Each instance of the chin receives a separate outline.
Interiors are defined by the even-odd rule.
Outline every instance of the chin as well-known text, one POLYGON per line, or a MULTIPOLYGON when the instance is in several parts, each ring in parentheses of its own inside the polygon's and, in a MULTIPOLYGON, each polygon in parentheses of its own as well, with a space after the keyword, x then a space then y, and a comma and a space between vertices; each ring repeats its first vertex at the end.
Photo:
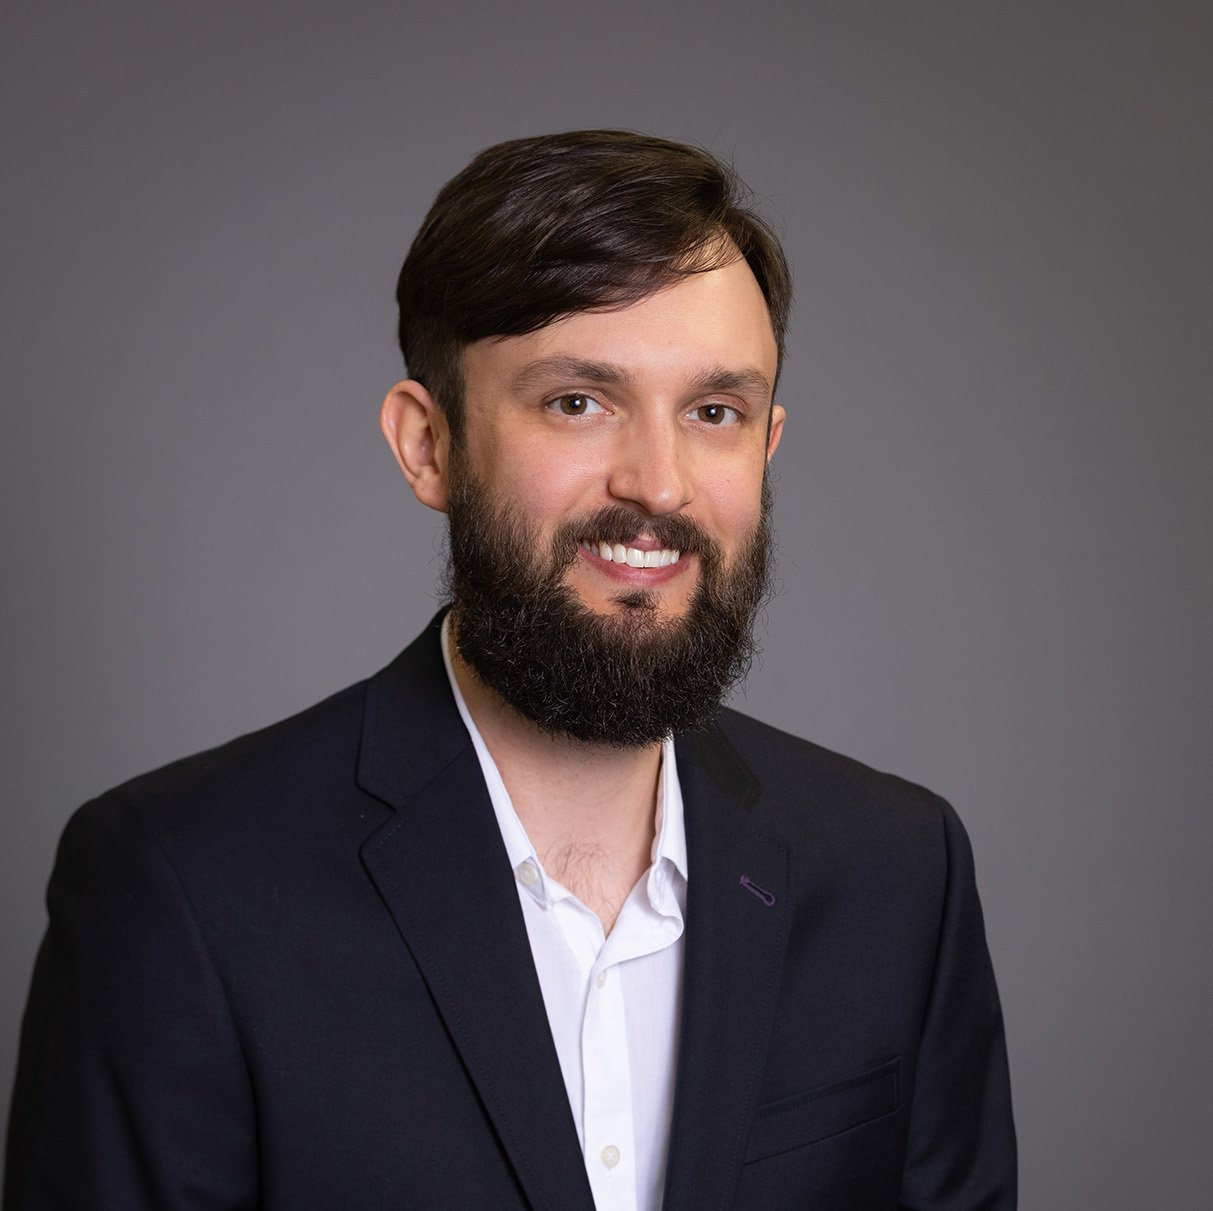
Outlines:
POLYGON ((656 587, 651 588, 619 586, 612 592, 587 592, 573 580, 569 585, 585 608, 601 616, 634 616, 645 613, 650 613, 655 620, 674 621, 685 616, 690 608, 690 597, 683 593, 663 592, 656 587))

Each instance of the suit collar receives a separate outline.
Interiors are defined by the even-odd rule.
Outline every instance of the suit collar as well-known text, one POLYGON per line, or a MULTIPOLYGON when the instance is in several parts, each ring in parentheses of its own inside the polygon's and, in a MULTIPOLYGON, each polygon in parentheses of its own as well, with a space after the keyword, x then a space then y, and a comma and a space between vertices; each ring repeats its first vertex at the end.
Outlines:
POLYGON ((423 785, 453 761, 469 743, 447 684, 439 643, 442 612, 394 661, 372 678, 367 685, 357 769, 358 786, 398 810, 423 785))

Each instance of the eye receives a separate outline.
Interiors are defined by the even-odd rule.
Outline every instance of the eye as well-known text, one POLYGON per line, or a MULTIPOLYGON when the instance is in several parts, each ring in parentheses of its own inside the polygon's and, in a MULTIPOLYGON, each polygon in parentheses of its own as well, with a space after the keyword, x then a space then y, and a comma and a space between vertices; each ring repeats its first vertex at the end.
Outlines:
POLYGON ((693 409, 692 414, 695 418, 706 424, 714 426, 723 426, 736 424, 741 419, 737 409, 721 403, 706 403, 693 409))
POLYGON ((602 405, 595 399, 588 395, 580 393, 570 393, 558 397, 550 401, 546 406, 549 411, 553 411, 569 417, 577 417, 605 411, 602 405))

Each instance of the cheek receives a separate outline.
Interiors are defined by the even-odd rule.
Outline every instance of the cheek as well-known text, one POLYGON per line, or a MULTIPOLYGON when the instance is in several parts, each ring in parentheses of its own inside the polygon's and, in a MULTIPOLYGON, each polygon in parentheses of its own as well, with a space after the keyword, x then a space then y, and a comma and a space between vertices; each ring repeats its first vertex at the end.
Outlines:
POLYGON ((705 502, 709 523, 726 545, 731 545, 750 534, 761 516, 761 480, 755 481, 753 476, 738 477, 730 479, 717 480, 706 493, 705 502))
POLYGON ((494 493, 498 499, 508 501, 536 521, 554 523, 601 505, 602 501, 595 496, 594 483, 603 477, 592 467, 586 467, 568 459, 540 457, 533 451, 507 453, 502 451, 490 477, 494 493))
POLYGON ((502 490, 515 505, 537 520, 557 518, 571 507, 575 500, 574 494, 570 492, 560 476, 550 470, 531 473, 517 473, 509 475, 502 480, 502 490))

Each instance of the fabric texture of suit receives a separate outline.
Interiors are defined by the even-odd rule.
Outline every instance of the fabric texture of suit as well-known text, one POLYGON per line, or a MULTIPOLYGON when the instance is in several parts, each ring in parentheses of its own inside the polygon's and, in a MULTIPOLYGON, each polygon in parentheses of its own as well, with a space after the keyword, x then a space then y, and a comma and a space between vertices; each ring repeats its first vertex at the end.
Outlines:
MULTIPOLYGON (((50 923, 31 989, 10 1130, 6 1201, 9 1211, 89 1207, 93 1211, 336 1211, 592 1211, 592 1201, 510 870, 475 753, 444 678, 436 623, 384 671, 287 721, 134 780, 82 808, 66 828, 49 890, 50 923)), ((687 935, 677 1084, 664 1211, 894 1211, 1006 1211, 1015 1205, 1014 1144, 1001 1020, 965 834, 950 808, 933 794, 725 710, 712 732, 677 739, 688 839, 687 935)))

